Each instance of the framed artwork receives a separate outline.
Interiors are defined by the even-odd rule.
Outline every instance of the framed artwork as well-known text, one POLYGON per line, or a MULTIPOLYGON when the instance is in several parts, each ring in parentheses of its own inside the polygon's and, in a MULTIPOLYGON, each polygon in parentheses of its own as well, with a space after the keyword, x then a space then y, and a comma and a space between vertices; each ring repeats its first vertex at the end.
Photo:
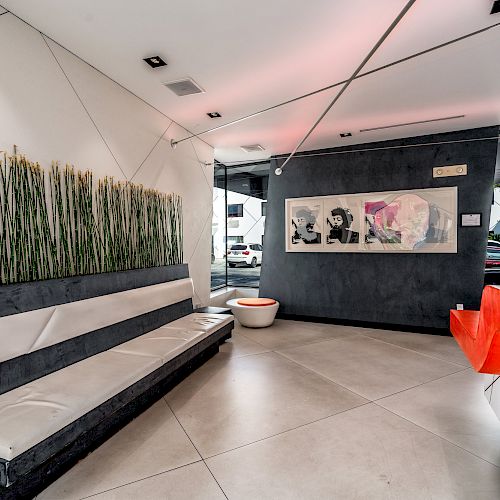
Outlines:
POLYGON ((287 248, 292 248, 296 251, 308 251, 303 249, 322 247, 324 237, 323 214, 323 200, 319 200, 314 198, 309 198, 305 199, 291 200, 287 205, 288 209, 287 224, 287 248))
POLYGON ((451 187, 387 192, 365 193, 289 199, 285 200, 286 232, 286 252, 385 252, 408 253, 457 253, 457 187, 451 187))
POLYGON ((356 251, 362 241, 362 236, 363 216, 360 209, 361 205, 361 198, 354 195, 342 195, 336 196, 325 197, 323 201, 324 207, 325 249, 331 251, 356 251))

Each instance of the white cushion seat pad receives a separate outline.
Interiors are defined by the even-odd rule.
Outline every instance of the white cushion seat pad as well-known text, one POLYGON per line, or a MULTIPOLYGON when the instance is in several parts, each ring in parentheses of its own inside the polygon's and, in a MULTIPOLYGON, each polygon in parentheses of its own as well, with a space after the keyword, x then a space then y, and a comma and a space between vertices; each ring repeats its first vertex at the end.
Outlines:
POLYGON ((173 358, 229 323, 233 320, 233 316, 225 314, 192 313, 155 330, 45 376, 27 384, 0 395, 0 458, 11 460, 21 454, 151 373, 173 358))
POLYGON ((148 333, 114 347, 111 351, 141 355, 160 356, 164 362, 167 362, 229 323, 233 320, 233 315, 224 315, 201 313, 192 313, 148 333))
POLYGON ((140 356, 109 351, 105 351, 0 395, 0 457, 6 460, 11 460, 98 406, 163 365, 161 357, 140 356))
POLYGON ((193 286, 191 278, 187 278, 138 288, 115 293, 67 303, 36 310, 0 317, 0 343, 3 347, 0 351, 0 362, 60 343, 79 336, 153 311, 191 298, 193 294, 193 286))

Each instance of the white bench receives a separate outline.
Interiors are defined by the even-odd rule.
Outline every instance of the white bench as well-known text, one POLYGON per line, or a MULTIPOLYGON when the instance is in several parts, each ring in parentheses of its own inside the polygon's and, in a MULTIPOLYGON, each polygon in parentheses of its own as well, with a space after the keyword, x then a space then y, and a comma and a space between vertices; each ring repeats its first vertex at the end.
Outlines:
POLYGON ((149 314, 180 315, 186 301, 191 302, 193 291, 191 279, 185 278, 25 312, 0 318, 0 368, 15 366, 14 360, 26 367, 19 371, 21 378, 17 386, 13 376, 9 378, 6 391, 0 394, 0 498, 16 497, 38 492, 100 442, 121 427, 206 359, 218 351, 218 345, 231 335, 233 316, 224 314, 189 313, 143 334, 149 314), (29 373, 30 358, 35 354, 37 361, 43 355, 50 361, 58 357, 52 368, 43 362, 29 373), (94 340, 94 346, 101 352, 74 352, 86 344, 82 338, 90 335, 94 340), (138 320, 143 326, 136 331, 138 320), (114 345, 109 347, 110 335, 114 345))

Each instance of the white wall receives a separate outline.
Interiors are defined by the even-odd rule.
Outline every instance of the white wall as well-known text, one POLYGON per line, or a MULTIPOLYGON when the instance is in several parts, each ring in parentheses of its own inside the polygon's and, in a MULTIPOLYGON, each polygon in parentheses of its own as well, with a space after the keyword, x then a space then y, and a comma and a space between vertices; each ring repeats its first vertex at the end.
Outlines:
POLYGON ((188 263, 195 286, 195 304, 208 304, 210 292, 210 261, 213 173, 213 166, 204 166, 204 162, 213 163, 213 149, 199 139, 185 141, 172 150, 169 143, 171 138, 179 139, 187 136, 187 131, 159 112, 69 52, 11 14, 0 15, 0 60, 2 64, 0 83, 0 149, 10 153, 14 144, 18 146, 18 151, 47 168, 54 159, 62 164, 70 163, 83 170, 92 170, 95 177, 113 176, 117 179, 128 180, 165 192, 175 192, 183 197, 184 237, 184 261, 188 263))
MULTIPOLYGON (((244 236, 243 243, 255 243, 262 244, 262 235, 264 234, 265 218, 262 214, 262 199, 227 190, 227 204, 243 204, 243 217, 236 217, 228 218, 227 236, 229 242, 231 236, 244 236)), ((213 217, 212 230, 214 245, 214 251, 216 258, 222 258, 225 253, 225 219, 224 221, 225 207, 224 190, 219 188, 214 188, 213 217)))

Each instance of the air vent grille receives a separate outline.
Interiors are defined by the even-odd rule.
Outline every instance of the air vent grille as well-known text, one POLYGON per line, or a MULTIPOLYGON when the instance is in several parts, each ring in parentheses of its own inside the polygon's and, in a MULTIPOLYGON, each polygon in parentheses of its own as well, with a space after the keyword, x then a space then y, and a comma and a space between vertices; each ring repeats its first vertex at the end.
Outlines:
POLYGON ((423 124, 448 120, 459 119, 465 117, 465 115, 455 115, 457 116, 452 116, 425 120, 405 123, 401 123, 382 126, 364 129, 361 129, 360 132, 367 132, 387 129, 412 125, 423 124))
POLYGON ((183 96, 197 94, 206 92, 190 78, 185 78, 185 79, 169 82, 164 83, 164 85, 178 96, 183 96))
POLYGON ((248 153, 253 152, 258 152, 263 151, 266 149, 264 147, 258 144, 253 144, 255 145, 250 145, 240 146, 242 150, 248 153))

